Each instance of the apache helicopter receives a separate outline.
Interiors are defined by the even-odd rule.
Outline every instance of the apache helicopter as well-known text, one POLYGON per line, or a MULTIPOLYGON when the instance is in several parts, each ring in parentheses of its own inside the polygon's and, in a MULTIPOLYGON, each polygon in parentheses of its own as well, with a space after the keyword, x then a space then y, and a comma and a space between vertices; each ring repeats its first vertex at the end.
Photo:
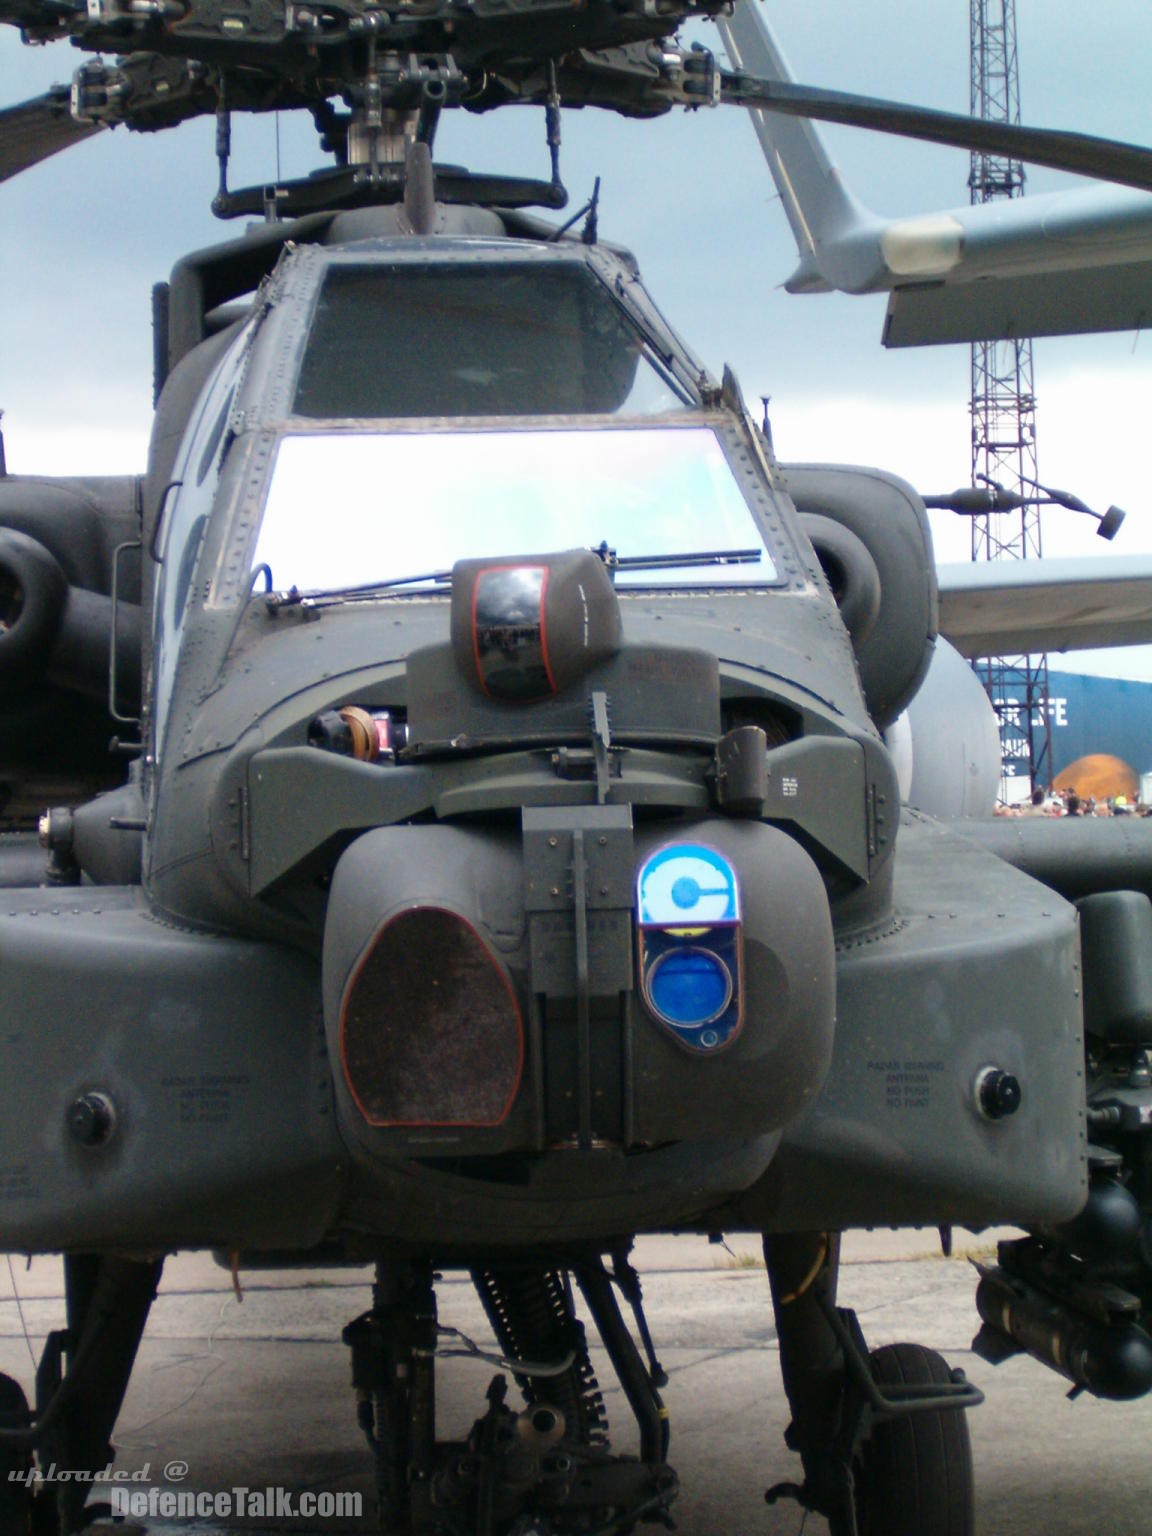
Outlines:
MULTIPOLYGON (((781 465, 730 374, 714 380, 660 315, 628 253, 599 239, 595 200, 559 226, 528 210, 561 208, 559 109, 576 104, 641 116, 718 103, 844 115, 843 99, 746 75, 675 41, 681 22, 724 15, 722 0, 567 5, 555 0, 212 4, 209 0, 0 0, 0 17, 37 42, 67 37, 99 55, 63 90, 0 113, 0 170, 7 177, 110 123, 148 130, 215 114, 223 216, 267 216, 244 236, 183 258, 155 296, 157 412, 144 476, 69 481, 0 475, 0 750, 5 788, 0 1239, 10 1253, 64 1253, 68 1322, 46 1342, 32 1405, 5 1379, 1 1465, 101 1468, 167 1251, 203 1247, 238 1265, 376 1264, 372 1308, 344 1331, 386 1528, 418 1535, 590 1536, 668 1520, 676 1489, 660 1381, 629 1246, 640 1232, 741 1230, 762 1233, 802 1480, 769 1491, 827 1515, 835 1536, 908 1530, 909 1489, 950 1534, 971 1530, 973 1477, 963 1410, 981 1396, 937 1355, 912 1343, 869 1352, 856 1317, 835 1303, 840 1231, 865 1224, 1027 1224, 980 1280, 986 1353, 1029 1350, 1090 1392, 1123 1399, 1152 1389, 1146 1136, 1152 1117, 1152 839, 1145 824, 994 829, 979 843, 902 805, 884 734, 915 701, 937 645, 938 603, 924 502, 880 470, 781 465), (505 1361, 466 1440, 436 1437, 436 1271, 470 1271, 505 1361), (550 182, 470 173, 431 158, 442 111, 542 105, 554 162, 550 182), (230 112, 309 109, 338 166, 299 182, 228 188, 230 112), (585 1329, 597 1331, 638 1425, 639 1456, 614 1454, 585 1329)), ((1006 151, 1152 182, 1152 154, 1129 147, 1005 128, 1006 151)), ((4 1483, 6 1531, 84 1528, 84 1485, 4 1483)), ((856 99, 855 121, 987 144, 987 126, 856 99)))

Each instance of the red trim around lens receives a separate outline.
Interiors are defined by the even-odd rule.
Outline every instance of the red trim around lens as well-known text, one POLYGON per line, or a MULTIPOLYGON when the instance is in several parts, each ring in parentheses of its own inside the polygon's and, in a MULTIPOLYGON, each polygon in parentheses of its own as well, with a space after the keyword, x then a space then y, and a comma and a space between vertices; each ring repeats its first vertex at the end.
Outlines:
MULTIPOLYGON (((486 685, 479 652, 476 617, 479 586, 483 577, 495 571, 517 570, 540 571, 542 575, 540 595, 540 635, 542 659, 551 694, 558 692, 549 660, 545 616, 546 596, 550 574, 549 566, 512 561, 485 567, 475 573, 471 601, 471 631, 474 665, 477 683, 482 693, 487 697, 493 697, 486 685)), ((522 702, 533 702, 528 698, 522 702)))
POLYGON ((344 1083, 363 1118, 370 1125, 380 1128, 493 1128, 505 1123, 519 1093, 523 1080, 525 1050, 523 1017, 511 979, 475 926, 459 913, 439 904, 412 902, 394 915, 375 932, 363 951, 343 990, 339 1028, 340 1059, 344 1083), (476 938, 507 992, 517 1027, 518 1056, 513 1086, 499 1117, 491 1121, 406 1121, 374 1119, 362 1103, 352 1083, 345 1052, 345 1030, 348 1000, 382 936, 396 921, 414 911, 438 912, 459 922, 476 938))

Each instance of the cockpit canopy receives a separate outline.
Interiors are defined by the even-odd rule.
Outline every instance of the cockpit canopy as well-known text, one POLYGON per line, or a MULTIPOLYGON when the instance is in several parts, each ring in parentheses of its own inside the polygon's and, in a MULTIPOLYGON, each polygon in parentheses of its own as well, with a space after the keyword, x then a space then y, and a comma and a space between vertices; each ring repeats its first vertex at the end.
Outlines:
POLYGON ((435 241, 369 239, 343 247, 298 247, 279 267, 203 388, 171 476, 161 527, 155 610, 154 702, 159 736, 172 698, 182 638, 190 611, 202 606, 207 619, 243 609, 257 587, 316 606, 447 593, 447 576, 456 561, 581 548, 600 552, 618 588, 764 588, 786 579, 770 529, 771 486, 740 422, 651 304, 627 255, 581 244, 479 239, 435 241))
POLYGON ((570 262, 439 262, 418 266, 410 262, 335 265, 328 269, 317 301, 293 403, 293 415, 311 418, 370 418, 646 414, 684 407, 686 400, 645 351, 642 338, 605 285, 587 267, 570 262))
POLYGON ((439 586, 456 560, 544 549, 603 548, 619 585, 763 585, 779 576, 751 509, 730 436, 702 405, 699 365, 679 350, 641 289, 630 263, 611 253, 569 244, 474 241, 443 246, 373 245, 330 253, 306 275, 307 336, 294 347, 292 377, 275 418, 258 534, 248 569, 279 590, 328 591, 369 583, 408 592, 439 586), (691 565, 686 556, 720 556, 691 565))

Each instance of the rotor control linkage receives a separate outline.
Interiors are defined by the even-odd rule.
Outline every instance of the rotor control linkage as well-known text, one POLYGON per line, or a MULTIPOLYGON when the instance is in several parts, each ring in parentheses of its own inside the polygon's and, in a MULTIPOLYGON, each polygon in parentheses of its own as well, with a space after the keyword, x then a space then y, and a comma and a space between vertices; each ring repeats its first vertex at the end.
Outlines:
POLYGON ((0 0, 0 22, 19 26, 30 43, 69 37, 84 49, 121 55, 115 65, 87 64, 78 73, 68 120, 59 87, 0 115, 0 178, 16 174, 91 132, 94 124, 124 123, 137 130, 162 128, 216 110, 226 73, 234 110, 320 109, 336 93, 352 108, 352 135, 367 127, 371 165, 377 132, 391 113, 420 113, 422 141, 430 143, 441 107, 456 104, 478 113, 513 103, 545 106, 554 172, 539 201, 558 207, 558 105, 598 107, 634 117, 655 117, 675 108, 726 105, 850 125, 1152 189, 1152 152, 1142 146, 1085 135, 970 117, 722 69, 708 48, 677 46, 675 31, 685 21, 730 10, 730 0, 591 2, 574 11, 569 0, 517 0, 514 17, 449 0, 422 2, 419 16, 379 10, 373 0, 306 0, 248 18, 210 0, 91 0, 73 7, 54 0, 0 0), (26 143, 35 124, 44 142, 26 143))

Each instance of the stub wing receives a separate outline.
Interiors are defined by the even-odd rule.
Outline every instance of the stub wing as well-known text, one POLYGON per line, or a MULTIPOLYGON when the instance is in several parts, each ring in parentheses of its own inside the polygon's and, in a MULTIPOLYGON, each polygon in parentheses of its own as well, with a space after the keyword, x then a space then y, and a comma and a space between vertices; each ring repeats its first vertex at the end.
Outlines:
POLYGON ((965 657, 1052 652, 1152 643, 1152 556, 1091 559, 1047 559, 1007 562, 949 564, 938 567, 940 631, 965 657))

